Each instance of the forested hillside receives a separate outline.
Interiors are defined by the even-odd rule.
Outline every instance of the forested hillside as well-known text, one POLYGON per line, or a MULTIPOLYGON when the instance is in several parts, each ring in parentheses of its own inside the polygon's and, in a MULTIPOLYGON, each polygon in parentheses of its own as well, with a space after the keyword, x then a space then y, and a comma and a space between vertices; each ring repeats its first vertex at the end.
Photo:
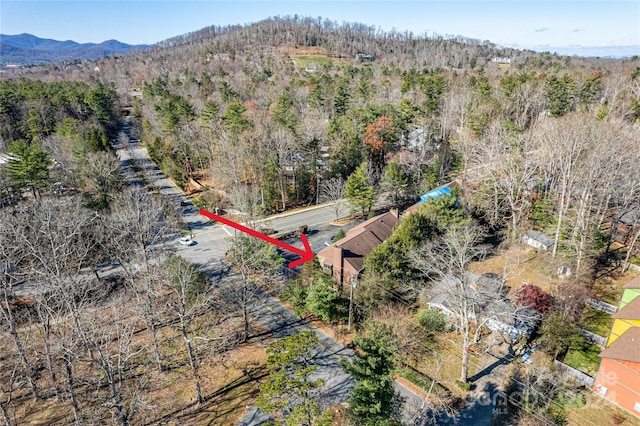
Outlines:
POLYGON ((375 182, 379 182, 386 165, 396 157, 420 191, 442 182, 449 167, 462 164, 464 146, 487 138, 496 126, 513 135, 532 135, 541 118, 579 114, 586 120, 615 123, 628 128, 640 117, 638 59, 611 60, 575 58, 498 48, 492 44, 464 38, 421 37, 408 33, 384 33, 361 24, 338 24, 311 18, 273 18, 250 26, 211 27, 166 41, 148 51, 98 60, 95 67, 52 69, 45 78, 90 78, 114 85, 122 95, 135 87, 143 93, 143 99, 134 101, 135 131, 148 146, 157 162, 183 186, 193 177, 207 180, 225 202, 232 202, 231 193, 264 190, 266 210, 277 211, 314 199, 317 183, 339 177, 345 178, 363 161, 369 161, 375 182))
MULTIPOLYGON (((467 395, 479 346, 484 343, 489 315, 479 305, 506 306, 500 315, 533 307, 546 361, 545 366, 503 380, 519 392, 547 394, 547 400, 525 401, 511 420, 543 418, 547 424, 566 417, 565 395, 575 392, 548 367, 579 338, 576 329, 600 271, 608 267, 613 238, 611 223, 640 208, 640 59, 590 59, 500 48, 489 42, 457 37, 381 31, 366 25, 297 17, 271 18, 246 26, 210 27, 170 39, 145 50, 86 62, 73 61, 11 71, 0 80, 0 173, 0 249, 2 342, 8 350, 0 356, 0 407, 6 423, 75 424, 134 424, 172 422, 234 422, 255 399, 268 366, 278 373, 278 361, 301 365, 300 360, 274 357, 291 343, 304 359, 315 341, 281 343, 263 352, 265 332, 250 316, 250 308, 268 290, 283 295, 296 310, 344 327, 347 310, 354 309, 355 343, 367 349, 344 368, 357 379, 356 395, 372 383, 389 404, 372 414, 365 396, 349 415, 377 424, 399 414, 392 387, 394 367, 412 366, 442 403, 433 412, 454 412, 467 395), (319 202, 349 199, 353 216, 367 216, 378 198, 389 207, 407 207, 428 191, 456 179, 454 194, 431 201, 399 223, 393 235, 370 252, 359 272, 354 307, 346 303, 350 285, 340 294, 330 277, 309 262, 298 279, 285 282, 278 251, 248 238, 235 238, 231 249, 205 274, 175 254, 183 203, 168 204, 156 191, 128 191, 113 145, 126 148, 139 138, 153 159, 199 206, 233 212, 248 220, 319 202), (525 269, 537 261, 554 280, 518 294, 502 287, 485 298, 468 296, 468 271, 486 256, 501 257, 504 265, 489 272, 507 282, 509 262, 525 269), (448 280, 460 307, 453 320, 425 309, 428 295, 448 280), (520 237, 531 228, 546 233, 552 241, 542 261, 521 254, 520 237), (367 355, 381 360, 379 376, 370 379, 360 366, 367 355), (441 347, 456 353, 455 378, 447 383, 445 354, 441 347), (558 279, 557 266, 571 268, 572 277, 558 279)), ((307 359, 301 386, 321 387, 321 383, 303 383, 312 371, 307 359)), ((630 260, 633 250, 618 259, 630 260)), ((263 396, 263 407, 274 405, 263 396)))
POLYGON ((314 193, 315 177, 347 176, 363 160, 372 160, 380 170, 406 142, 415 125, 420 127, 421 144, 439 146, 441 151, 457 141, 461 130, 469 130, 477 140, 495 123, 516 133, 528 131, 541 116, 559 117, 573 112, 586 113, 597 119, 632 123, 639 117, 637 60, 608 60, 575 58, 498 48, 489 42, 440 36, 425 38, 408 33, 385 33, 362 24, 339 24, 317 18, 273 18, 253 25, 220 28, 214 26, 166 41, 148 51, 98 60, 95 66, 81 64, 82 72, 67 64, 66 69, 48 69, 46 78, 96 79, 106 85, 114 84, 122 96, 133 88, 142 89, 145 98, 134 109, 139 133, 160 161, 182 184, 195 172, 204 171, 227 192, 240 185, 259 186, 267 190, 269 209, 281 210, 290 202, 304 202, 314 193), (365 141, 368 128, 384 117, 389 120, 388 141, 379 153, 365 141), (328 171, 317 171, 314 159, 322 148, 329 149, 328 171), (285 171, 298 174, 295 187, 285 183, 285 171), (359 53, 371 58, 358 61, 359 53), (510 63, 491 62, 496 58, 510 63))
MULTIPOLYGON (((596 207, 596 223, 626 184, 622 170, 633 165, 635 125, 640 118, 640 64, 638 58, 616 60, 576 58, 499 48, 487 42, 457 37, 432 36, 427 38, 408 33, 382 32, 366 25, 297 17, 271 18, 253 25, 207 28, 165 41, 147 51, 98 60, 95 64, 71 64, 30 70, 23 77, 47 80, 84 79, 90 87, 74 83, 39 84, 27 94, 21 89, 26 83, 5 82, 2 98, 2 150, 21 139, 50 143, 49 153, 62 149, 54 137, 43 138, 55 131, 56 136, 78 126, 74 133, 86 133, 88 110, 109 139, 115 139, 114 115, 101 103, 119 94, 122 103, 131 105, 133 136, 142 140, 159 166, 185 189, 205 187, 205 205, 246 211, 254 204, 267 214, 331 197, 326 189, 345 180, 364 162, 370 184, 383 190, 395 188, 394 201, 404 202, 459 175, 482 186, 470 204, 489 224, 507 226, 515 236, 519 226, 547 197, 564 200, 558 218, 562 224, 569 210, 596 207), (70 95, 45 93, 63 85, 81 88, 87 93, 70 95), (562 174, 568 166, 572 173, 584 168, 588 182, 562 174), (522 198, 516 194, 537 189, 536 199, 522 198), (568 194, 581 188, 601 191, 597 194, 568 194), (563 142, 579 136, 575 150, 563 142), (134 88, 143 96, 128 96, 134 88), (559 163, 565 154, 570 164, 559 163), (63 113, 71 117, 51 119, 63 113), (578 201, 588 206, 573 206, 578 201)), ((560 224, 554 232, 559 240, 560 224)), ((586 220, 582 212, 576 220, 586 220)))

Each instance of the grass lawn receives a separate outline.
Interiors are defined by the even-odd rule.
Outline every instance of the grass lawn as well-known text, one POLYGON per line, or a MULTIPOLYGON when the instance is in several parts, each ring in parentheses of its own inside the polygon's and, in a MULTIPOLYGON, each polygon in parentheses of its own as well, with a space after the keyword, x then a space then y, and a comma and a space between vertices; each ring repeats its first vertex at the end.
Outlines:
POLYGON ((480 262, 473 262, 470 266, 470 271, 476 273, 481 274, 490 272, 502 274, 506 270, 507 279, 505 285, 508 287, 511 294, 518 290, 525 281, 536 285, 549 293, 553 284, 552 276, 554 271, 552 266, 550 266, 550 257, 545 253, 540 253, 530 248, 521 247, 518 245, 513 245, 508 251, 504 251, 495 256, 487 258, 480 262))
MULTIPOLYGON (((461 388, 458 382, 461 370, 461 357, 462 337, 456 333, 444 333, 439 336, 435 355, 429 355, 415 366, 418 371, 435 378, 436 381, 451 391, 454 396, 464 398, 469 391, 461 388)), ((469 356, 469 377, 473 376, 478 370, 478 358, 474 356, 469 356)))
POLYGON ((586 403, 583 407, 572 408, 568 410, 567 421, 567 426, 607 425, 622 425, 631 426, 640 424, 640 419, 619 408, 592 392, 584 392, 586 403))
MULTIPOLYGON (((397 375, 407 380, 415 385, 425 391, 427 391, 432 387, 433 380, 423 373, 416 370, 410 366, 406 365, 397 370, 397 375)), ((434 386, 432 391, 434 395, 445 396, 447 389, 442 385, 436 382, 434 386)))
POLYGON ((314 64, 321 66, 326 65, 330 65, 333 63, 333 59, 321 56, 297 56, 293 58, 298 68, 305 68, 314 64))
POLYGON ((602 350, 599 346, 587 342, 577 347, 571 346, 563 362, 572 367, 592 376, 596 375, 600 363, 600 359, 599 355, 602 350))
POLYGON ((622 287, 638 274, 632 271, 628 271, 622 275, 620 272, 620 267, 610 272, 604 274, 595 281, 592 289, 594 298, 617 306, 619 304, 623 291, 622 287))
POLYGON ((608 336, 614 320, 611 318, 611 314, 596 310, 588 306, 584 311, 579 325, 583 328, 594 333, 604 337, 608 336))

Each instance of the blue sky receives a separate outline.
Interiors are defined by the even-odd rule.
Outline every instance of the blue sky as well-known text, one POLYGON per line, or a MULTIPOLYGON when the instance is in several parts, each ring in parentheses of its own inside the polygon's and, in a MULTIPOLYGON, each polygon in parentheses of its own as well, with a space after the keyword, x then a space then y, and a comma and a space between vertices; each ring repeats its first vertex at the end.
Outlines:
POLYGON ((211 25, 244 24, 258 21, 273 16, 299 15, 325 18, 339 22, 358 22, 388 30, 394 28, 400 31, 408 30, 418 34, 460 35, 493 42, 500 45, 548 50, 584 47, 606 49, 616 46, 625 46, 633 53, 640 54, 640 0, 614 1, 579 1, 567 0, 545 1, 496 0, 460 1, 282 1, 214 1, 210 0, 188 1, 163 0, 103 1, 99 0, 69 1, 1 0, 0 5, 0 33, 9 34, 30 33, 40 37, 81 42, 100 42, 111 38, 133 44, 145 43, 149 44, 211 25))

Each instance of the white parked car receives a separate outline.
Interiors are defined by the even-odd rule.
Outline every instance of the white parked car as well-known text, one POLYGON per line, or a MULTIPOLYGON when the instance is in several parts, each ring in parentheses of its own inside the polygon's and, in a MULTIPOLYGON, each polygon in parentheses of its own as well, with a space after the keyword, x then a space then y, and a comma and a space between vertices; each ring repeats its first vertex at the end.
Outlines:
POLYGON ((182 237, 184 238, 180 238, 179 243, 186 246, 190 246, 196 243, 190 238, 188 237, 182 237))

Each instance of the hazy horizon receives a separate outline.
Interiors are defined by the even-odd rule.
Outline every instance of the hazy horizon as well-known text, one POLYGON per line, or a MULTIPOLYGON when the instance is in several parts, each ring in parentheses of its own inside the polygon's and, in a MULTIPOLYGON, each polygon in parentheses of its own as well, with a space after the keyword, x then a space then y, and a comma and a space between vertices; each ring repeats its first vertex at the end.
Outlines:
POLYGON ((80 43, 98 43, 112 39, 129 44, 152 44, 213 25, 245 25, 278 16, 320 17, 337 22, 355 22, 386 31, 412 32, 417 35, 453 37, 461 36, 493 43, 499 46, 584 56, 626 57, 640 54, 640 1, 522 1, 518 0, 504 1, 324 1, 188 1, 180 2, 172 0, 142 1, 58 1, 8 0, 1 3, 0 26, 4 35, 28 33, 38 37, 63 41, 70 40, 80 43))

